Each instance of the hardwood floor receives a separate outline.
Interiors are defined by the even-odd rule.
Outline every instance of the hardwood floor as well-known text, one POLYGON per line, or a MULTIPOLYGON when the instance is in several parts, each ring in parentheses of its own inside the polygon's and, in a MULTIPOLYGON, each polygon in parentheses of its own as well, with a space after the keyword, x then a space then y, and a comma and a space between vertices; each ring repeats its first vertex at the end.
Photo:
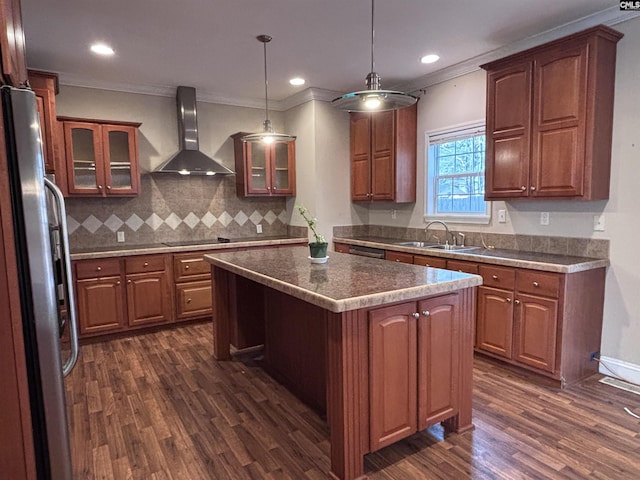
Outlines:
MULTIPOLYGON (((237 356, 234 361, 216 363, 212 358, 212 324, 200 324, 83 346, 77 367, 67 379, 67 396, 75 479, 190 479, 312 479, 326 479, 329 468, 328 427, 323 420, 260 369, 250 355, 237 356)), ((640 396, 598 383, 599 375, 563 391, 536 385, 481 358, 476 359, 474 375, 474 431, 443 438, 442 427, 436 426, 366 457, 365 468, 371 480, 446 479, 640 479, 640 421, 623 412, 625 406, 640 414, 640 396)))

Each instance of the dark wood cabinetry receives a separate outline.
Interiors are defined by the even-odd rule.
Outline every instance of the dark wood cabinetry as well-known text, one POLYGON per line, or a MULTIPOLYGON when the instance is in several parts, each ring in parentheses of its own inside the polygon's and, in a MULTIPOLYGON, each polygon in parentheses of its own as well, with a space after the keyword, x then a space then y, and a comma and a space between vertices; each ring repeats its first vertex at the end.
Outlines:
POLYGON ((295 159, 295 141, 275 141, 268 144, 260 141, 244 142, 240 139, 248 133, 240 132, 232 136, 234 143, 236 178, 236 190, 238 196, 294 196, 296 192, 295 159))
POLYGON ((68 196, 136 196, 139 192, 140 178, 138 148, 138 128, 140 123, 92 120, 63 117, 57 117, 63 124, 67 189, 68 196))
POLYGON ((25 54, 25 41, 22 24, 20 0, 0 0, 0 61, 2 73, 2 83, 19 87, 26 86, 28 78, 25 54))
POLYGON ((412 264, 413 262, 414 256, 408 253, 391 251, 387 250, 385 253, 385 260, 398 262, 412 264))
POLYGON ((421 255, 413 255, 413 262, 414 264, 428 267, 446 269, 447 262, 445 258, 427 256, 421 255))
POLYGON ((35 94, 40 118, 40 124, 43 147, 45 170, 47 174, 55 174, 59 164, 61 153, 59 125, 56 114, 56 109, 55 96, 58 92, 58 75, 54 73, 34 70, 28 70, 28 76, 30 85, 35 94))
POLYGON ((150 324, 166 323, 173 320, 173 308, 172 295, 170 289, 170 255, 151 255, 125 258, 125 269, 126 273, 128 325, 132 327, 150 324))
POLYGON ((394 111, 370 113, 350 113, 351 201, 392 201, 400 203, 415 202, 416 196, 416 160, 417 104, 413 106, 394 111))
POLYGON ((622 34, 608 27, 598 26, 482 66, 487 72, 486 199, 515 198, 570 198, 588 200, 607 199, 609 195, 610 165, 616 46, 622 34))
POLYGON ((175 290, 176 314, 176 320, 186 320, 194 318, 211 317, 212 313, 212 293, 211 270, 210 264, 203 259, 206 252, 198 253, 177 254, 173 255, 175 290))
POLYGON ((460 349, 458 294, 450 294, 415 302, 409 302, 371 310, 369 317, 370 449, 375 451, 438 422, 458 414, 460 349))

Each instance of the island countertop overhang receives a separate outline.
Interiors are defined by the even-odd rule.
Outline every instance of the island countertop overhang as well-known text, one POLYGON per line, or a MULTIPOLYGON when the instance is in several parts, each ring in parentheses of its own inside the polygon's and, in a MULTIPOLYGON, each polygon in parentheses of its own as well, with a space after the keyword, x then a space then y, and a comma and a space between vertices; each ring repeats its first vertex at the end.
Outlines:
POLYGON ((212 265, 336 313, 443 294, 479 285, 483 282, 480 276, 445 270, 331 252, 331 257, 326 264, 312 264, 308 257, 308 247, 288 247, 210 254, 203 257, 212 265))

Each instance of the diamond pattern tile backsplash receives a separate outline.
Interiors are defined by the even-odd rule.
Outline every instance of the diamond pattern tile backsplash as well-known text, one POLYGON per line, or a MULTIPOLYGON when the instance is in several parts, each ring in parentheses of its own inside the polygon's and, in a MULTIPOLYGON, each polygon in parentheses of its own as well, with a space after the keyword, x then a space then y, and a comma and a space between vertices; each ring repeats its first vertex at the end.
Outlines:
POLYGON ((182 177, 174 174, 144 174, 141 179, 141 194, 136 198, 70 198, 66 199, 67 217, 72 251, 124 245, 116 242, 116 232, 121 231, 125 233, 125 245, 143 245, 174 241, 214 238, 221 236, 232 238, 256 237, 256 224, 262 224, 264 236, 286 234, 289 221, 285 199, 281 197, 265 198, 241 198, 236 195, 234 175, 219 178, 203 177, 182 177))

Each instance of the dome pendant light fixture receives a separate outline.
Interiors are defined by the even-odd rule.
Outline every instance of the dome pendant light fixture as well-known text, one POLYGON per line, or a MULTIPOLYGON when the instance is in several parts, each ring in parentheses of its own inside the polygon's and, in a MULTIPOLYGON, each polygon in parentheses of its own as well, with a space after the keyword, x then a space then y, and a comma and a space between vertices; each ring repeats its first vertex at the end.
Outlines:
POLYGON ((260 141, 264 143, 272 143, 275 141, 292 141, 296 139, 296 137, 291 135, 274 132, 271 122, 269 119, 268 100, 267 60, 266 48, 266 44, 272 40, 272 37, 268 35, 260 35, 255 38, 263 44, 264 54, 265 106, 265 119, 263 123, 263 132, 259 133, 250 134, 242 137, 241 140, 245 142, 251 142, 260 141))
POLYGON ((371 0, 371 71, 366 78, 366 90, 346 94, 336 98, 332 101, 332 105, 339 109, 354 112, 385 111, 399 109, 412 105, 417 102, 417 97, 401 92, 381 89, 381 77, 375 72, 374 63, 374 0, 371 0))

